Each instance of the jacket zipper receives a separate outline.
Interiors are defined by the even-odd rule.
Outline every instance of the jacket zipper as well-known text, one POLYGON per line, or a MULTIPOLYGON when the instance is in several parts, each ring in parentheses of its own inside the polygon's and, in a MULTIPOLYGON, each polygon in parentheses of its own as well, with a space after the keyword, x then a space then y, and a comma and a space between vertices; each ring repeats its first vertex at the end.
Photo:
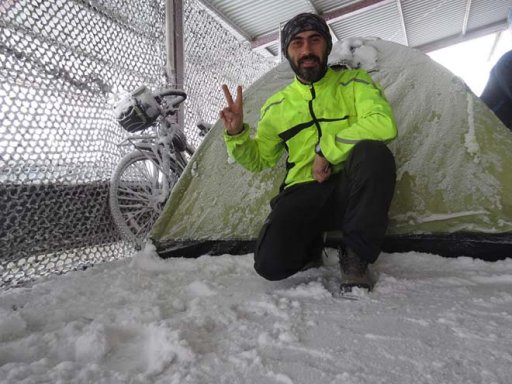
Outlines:
POLYGON ((316 116, 313 109, 313 101, 316 97, 316 92, 314 87, 312 83, 310 86, 310 90, 312 95, 312 99, 309 102, 309 108, 310 114, 312 118, 317 129, 318 136, 317 145, 320 141, 322 134, 320 126, 320 125, 316 116))

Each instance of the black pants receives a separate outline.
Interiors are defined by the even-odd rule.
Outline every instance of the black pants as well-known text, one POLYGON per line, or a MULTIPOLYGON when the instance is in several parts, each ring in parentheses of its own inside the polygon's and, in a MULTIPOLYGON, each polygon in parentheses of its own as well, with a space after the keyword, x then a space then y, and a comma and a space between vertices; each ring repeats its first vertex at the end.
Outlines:
POLYGON ((314 182, 295 185, 284 190, 271 201, 271 211, 261 230, 255 251, 255 269, 263 277, 269 280, 280 280, 290 276, 301 270, 309 261, 320 256, 322 245, 322 234, 327 231, 342 230, 344 244, 370 263, 377 259, 388 224, 388 211, 395 187, 395 164, 393 156, 384 143, 376 141, 361 141, 354 148, 346 162, 343 170, 323 183, 314 182))

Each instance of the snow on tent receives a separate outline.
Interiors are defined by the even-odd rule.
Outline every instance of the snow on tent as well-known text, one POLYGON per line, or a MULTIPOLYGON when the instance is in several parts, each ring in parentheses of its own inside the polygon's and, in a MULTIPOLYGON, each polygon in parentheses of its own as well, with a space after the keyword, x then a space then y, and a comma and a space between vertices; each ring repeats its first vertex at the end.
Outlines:
MULTIPOLYGON (((491 260, 512 256, 512 134, 480 100, 467 88, 463 81, 419 51, 395 43, 372 39, 349 39, 336 44, 329 58, 330 65, 343 64, 364 67, 382 87, 394 110, 400 135, 389 145, 397 162, 397 187, 390 211, 390 224, 384 246, 385 251, 423 251, 448 256, 466 255, 491 260)), ((261 226, 269 211, 269 200, 277 193, 284 176, 284 155, 281 166, 255 174, 248 172, 228 158, 222 135, 224 127, 218 121, 193 158, 173 192, 153 230, 151 236, 160 256, 196 256, 207 254, 251 252, 261 226)), ((293 73, 285 61, 253 84, 244 94, 244 120, 254 129, 257 125, 261 106, 268 97, 291 81, 293 73)))

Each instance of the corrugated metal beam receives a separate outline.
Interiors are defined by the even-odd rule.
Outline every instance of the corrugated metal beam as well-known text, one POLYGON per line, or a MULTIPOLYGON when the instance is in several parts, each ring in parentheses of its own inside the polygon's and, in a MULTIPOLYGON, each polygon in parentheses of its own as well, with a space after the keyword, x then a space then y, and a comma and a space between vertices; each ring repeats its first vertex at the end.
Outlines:
POLYGON ((406 45, 409 46, 409 42, 408 37, 403 10, 401 2, 401 0, 396 0, 396 3, 400 19, 400 21, 403 33, 404 39, 406 45))
POLYGON ((469 22, 469 17, 471 9, 472 1, 473 0, 467 0, 466 3, 465 15, 464 16, 462 30, 462 35, 466 35, 468 22, 469 22))
POLYGON ((328 24, 333 23, 342 19, 349 17, 375 9, 391 3, 395 2, 395 0, 363 0, 358 2, 347 5, 333 10, 321 15, 326 21, 328 24))
POLYGON ((228 17, 215 7, 207 0, 198 0, 199 4, 202 5, 205 10, 213 17, 218 21, 228 30, 239 40, 244 40, 251 41, 252 37, 247 34, 247 33, 232 22, 228 17))
POLYGON ((490 60, 493 56, 500 40, 503 34, 502 32, 498 32, 496 35, 487 60, 490 61, 490 60))
MULTIPOLYGON (((396 1, 397 0, 363 0, 358 2, 338 8, 320 15, 329 24, 333 23, 341 19, 374 9, 396 1)), ((254 49, 268 46, 274 44, 279 38, 279 31, 275 31, 255 38, 251 41, 251 47, 254 49)))
POLYGON ((271 33, 256 37, 255 39, 251 40, 251 48, 254 49, 261 48, 269 46, 273 44, 277 41, 279 41, 279 37, 280 33, 279 31, 274 31, 276 32, 271 32, 271 33))
MULTIPOLYGON (((339 39, 335 32, 334 32, 330 26, 329 24, 328 26, 329 30, 333 39, 333 43, 337 42, 339 39)), ((316 7, 312 2, 311 0, 307 0, 307 2, 310 6, 314 12, 316 14, 320 14, 320 13, 316 7)))
POLYGON ((506 19, 498 22, 486 25, 479 28, 467 31, 465 35, 459 34, 451 36, 415 47, 414 48, 418 49, 424 52, 429 52, 444 48, 449 46, 469 40, 505 30, 507 29, 508 25, 506 19))

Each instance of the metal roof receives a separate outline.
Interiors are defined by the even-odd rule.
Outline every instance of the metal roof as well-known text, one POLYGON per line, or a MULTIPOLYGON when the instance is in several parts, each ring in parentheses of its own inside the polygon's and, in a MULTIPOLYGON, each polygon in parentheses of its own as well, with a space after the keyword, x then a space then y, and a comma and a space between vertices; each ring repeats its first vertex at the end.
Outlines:
POLYGON ((248 40, 254 49, 266 55, 279 55, 279 30, 286 21, 301 12, 313 12, 322 16, 330 26, 334 39, 343 39, 349 37, 377 37, 410 46, 426 52, 445 47, 456 43, 507 29, 507 15, 512 6, 512 0, 329 0, 199 0, 206 10, 219 20, 240 39, 248 40))

